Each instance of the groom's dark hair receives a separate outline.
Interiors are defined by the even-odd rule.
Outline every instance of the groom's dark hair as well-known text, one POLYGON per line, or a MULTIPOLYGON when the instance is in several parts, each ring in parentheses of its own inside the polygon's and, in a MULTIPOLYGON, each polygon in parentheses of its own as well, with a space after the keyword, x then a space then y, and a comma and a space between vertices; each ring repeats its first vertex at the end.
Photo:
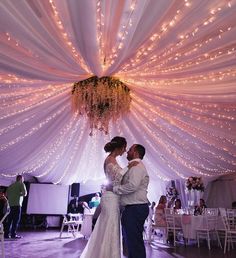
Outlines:
POLYGON ((143 146, 139 144, 135 144, 135 150, 138 152, 140 160, 141 158, 142 160, 145 154, 145 150, 144 146, 143 146))

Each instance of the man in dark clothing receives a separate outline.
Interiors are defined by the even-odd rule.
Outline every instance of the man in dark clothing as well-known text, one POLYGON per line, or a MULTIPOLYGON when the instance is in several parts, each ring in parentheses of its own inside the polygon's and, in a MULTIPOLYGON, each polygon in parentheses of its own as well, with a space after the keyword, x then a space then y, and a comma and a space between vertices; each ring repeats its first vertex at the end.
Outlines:
POLYGON ((16 182, 15 182, 9 186, 6 192, 10 207, 10 213, 9 213, 5 229, 4 237, 6 238, 10 238, 17 239, 22 237, 16 234, 21 215, 21 209, 24 196, 28 195, 27 194, 27 191, 24 183, 24 179, 22 175, 18 175, 16 178, 16 182), (11 236, 9 236, 10 231, 11 232, 11 236))

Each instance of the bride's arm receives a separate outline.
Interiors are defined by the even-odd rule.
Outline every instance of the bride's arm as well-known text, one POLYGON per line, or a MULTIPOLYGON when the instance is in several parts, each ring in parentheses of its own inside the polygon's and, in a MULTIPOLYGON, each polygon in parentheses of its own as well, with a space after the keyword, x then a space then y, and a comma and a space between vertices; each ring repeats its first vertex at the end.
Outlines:
POLYGON ((114 180, 118 180, 120 181, 124 175, 128 170, 128 167, 121 168, 117 163, 109 163, 107 166, 107 171, 110 171, 107 174, 108 177, 112 179, 112 181, 114 180))
POLYGON ((107 178, 109 182, 106 186, 106 191, 112 191, 113 189, 113 185, 114 181, 119 182, 122 180, 124 174, 128 171, 128 167, 123 168, 123 169, 116 163, 110 162, 112 163, 107 164, 106 166, 105 173, 107 178))
POLYGON ((112 161, 114 162, 111 162, 106 165, 107 167, 106 172, 107 172, 106 174, 109 180, 110 178, 112 182, 113 180, 117 181, 121 181, 126 172, 130 169, 138 164, 140 162, 134 161, 130 163, 126 167, 122 168, 117 164, 119 163, 112 161))
POLYGON ((118 166, 119 167, 118 172, 119 173, 122 175, 122 178, 126 172, 134 166, 135 166, 140 162, 134 161, 130 163, 126 166, 127 167, 122 168, 118 166))

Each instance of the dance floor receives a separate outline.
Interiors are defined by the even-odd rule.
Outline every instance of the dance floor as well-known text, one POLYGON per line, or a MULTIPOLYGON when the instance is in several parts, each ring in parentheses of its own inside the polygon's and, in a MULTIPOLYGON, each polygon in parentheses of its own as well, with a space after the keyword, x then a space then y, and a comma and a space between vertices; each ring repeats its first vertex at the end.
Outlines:
MULTIPOLYGON (((79 234, 77 238, 73 238, 71 234, 64 232, 61 239, 59 237, 59 230, 49 229, 45 231, 38 231, 34 230, 21 232, 18 233, 24 238, 16 240, 5 240, 5 248, 6 258, 78 258, 86 244, 87 240, 80 236, 79 234)), ((180 258, 184 257, 191 258, 198 258, 202 257, 207 258, 231 258, 236 257, 236 249, 229 251, 224 255, 222 250, 218 247, 214 245, 212 246, 212 250, 209 251, 205 242, 204 241, 199 249, 195 242, 186 247, 181 243, 177 243, 176 247, 167 245, 163 245, 160 241, 156 240, 150 245, 145 243, 146 246, 147 258, 157 258, 155 257, 163 258, 180 258)), ((103 257, 106 258, 113 258, 111 257, 103 257)))

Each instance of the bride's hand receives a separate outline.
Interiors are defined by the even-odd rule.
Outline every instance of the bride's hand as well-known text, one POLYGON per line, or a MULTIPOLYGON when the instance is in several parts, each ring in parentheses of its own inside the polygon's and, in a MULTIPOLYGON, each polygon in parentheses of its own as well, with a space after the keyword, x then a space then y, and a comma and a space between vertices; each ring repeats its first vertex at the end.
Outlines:
POLYGON ((132 168, 134 166, 138 165, 140 163, 138 161, 134 161, 128 164, 128 169, 132 168))
POLYGON ((106 191, 113 191, 113 184, 109 183, 111 184, 106 185, 106 191))

